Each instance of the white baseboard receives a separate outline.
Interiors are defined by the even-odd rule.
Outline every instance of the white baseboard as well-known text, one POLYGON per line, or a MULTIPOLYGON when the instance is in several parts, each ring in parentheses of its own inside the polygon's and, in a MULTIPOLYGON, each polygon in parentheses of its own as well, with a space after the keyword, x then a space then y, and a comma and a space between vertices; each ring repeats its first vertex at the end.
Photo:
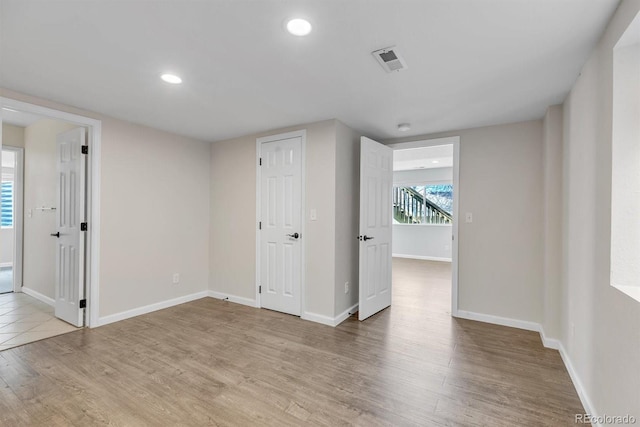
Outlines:
POLYGON ((352 314, 358 311, 359 305, 359 303, 356 303, 342 313, 337 316, 334 320, 335 325, 333 326, 337 326, 345 320, 352 314))
POLYGON ((496 316, 460 310, 457 313, 454 317, 478 321, 521 329, 525 330, 534 331, 539 333, 544 347, 556 350, 559 350, 561 344, 559 340, 547 337, 541 324, 534 322, 496 316))
POLYGON ((31 289, 23 286, 21 289, 22 292, 47 304, 52 307, 55 306, 55 300, 45 295, 31 289))
POLYGON ((540 332, 540 326, 538 323, 490 315, 460 310, 458 310, 457 317, 465 319, 478 321, 521 329, 532 331, 540 332))
POLYGON ((539 330, 540 334, 544 347, 556 350, 559 350, 561 345, 560 341, 558 339, 548 338, 545 333, 543 328, 542 325, 539 325, 540 329, 539 330))
POLYGON ((400 258, 415 259, 420 260, 437 261, 448 262, 452 262, 452 258, 439 257, 425 256, 413 255, 401 254, 397 254, 393 253, 392 257, 400 258))
POLYGON ((328 326, 335 327, 341 323, 349 317, 351 313, 353 313, 358 310, 359 304, 355 304, 337 316, 332 318, 332 317, 309 312, 305 312, 301 314, 301 319, 323 324, 328 326))
MULTIPOLYGON (((594 418, 598 418, 598 415, 575 369, 567 352, 561 342, 559 344, 559 352, 562 359, 572 381, 582 404, 585 410, 585 413, 590 415, 594 418)), ((601 423, 593 423, 593 426, 600 427, 601 423)))
POLYGON ((257 301, 254 299, 246 298, 223 293, 215 291, 208 291, 208 296, 214 298, 223 300, 227 300, 230 302, 236 303, 252 307, 257 307, 257 301))
POLYGON ((98 326, 102 326, 119 321, 167 308, 177 305, 203 298, 209 296, 207 291, 202 291, 196 293, 148 305, 114 314, 98 318, 98 326))
POLYGON ((334 323, 335 319, 331 317, 314 313, 308 312, 304 312, 300 315, 301 319, 323 324, 329 326, 334 327, 335 325, 334 323))
MULTIPOLYGON (((558 350, 576 391, 585 410, 585 413, 597 418, 597 413, 573 365, 569 356, 560 340, 547 337, 541 324, 532 322, 490 315, 459 310, 457 317, 505 326, 513 327, 521 329, 539 332, 544 347, 552 349, 558 350)), ((601 424, 592 424, 598 427, 601 424)))

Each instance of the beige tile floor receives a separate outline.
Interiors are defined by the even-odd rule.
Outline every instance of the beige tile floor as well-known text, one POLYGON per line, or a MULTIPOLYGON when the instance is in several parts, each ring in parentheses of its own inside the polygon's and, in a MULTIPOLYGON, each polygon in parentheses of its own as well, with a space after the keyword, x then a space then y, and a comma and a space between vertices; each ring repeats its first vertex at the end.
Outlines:
POLYGON ((54 308, 38 300, 23 293, 8 293, 0 295, 0 351, 76 330, 79 329, 54 317, 54 308))

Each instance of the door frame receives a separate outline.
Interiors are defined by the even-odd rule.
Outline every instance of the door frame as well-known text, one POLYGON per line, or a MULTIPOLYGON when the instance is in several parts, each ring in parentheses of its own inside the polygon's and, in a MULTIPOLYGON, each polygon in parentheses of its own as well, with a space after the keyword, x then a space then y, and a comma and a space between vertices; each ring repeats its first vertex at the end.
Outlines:
POLYGON ((13 292, 19 292, 22 285, 23 249, 23 224, 24 220, 23 213, 24 181, 24 148, 7 145, 1 145, 2 150, 11 151, 15 153, 14 184, 14 209, 13 228, 14 232, 13 251, 13 292))
POLYGON ((300 314, 301 318, 306 312, 305 295, 306 282, 305 277, 306 218, 306 129, 294 131, 256 138, 256 221, 255 225, 256 229, 256 265, 255 288, 255 306, 261 308, 261 301, 259 289, 260 284, 261 262, 260 252, 261 236, 259 225, 261 218, 261 170, 260 161, 262 144, 287 139, 301 137, 301 193, 300 232, 301 238, 300 273, 300 314))
MULTIPOLYGON (((87 164, 86 201, 88 227, 87 236, 85 261, 86 265, 85 276, 85 297, 87 304, 85 315, 85 326, 92 327, 99 326, 98 316, 99 312, 99 278, 100 250, 100 202, 101 128, 102 124, 101 120, 12 99, 0 96, 0 107, 38 115, 48 118, 67 122, 88 128, 87 137, 87 144, 89 148, 89 160, 87 164)), ((0 145, 1 143, 1 128, 2 120, 0 116, 0 145)))
POLYGON ((394 150, 399 150, 428 147, 442 145, 453 145, 453 217, 452 234, 453 238, 452 245, 452 273, 451 296, 451 315, 458 318, 458 280, 459 274, 458 270, 459 264, 459 239, 458 235, 459 221, 459 199, 460 201, 459 182, 460 136, 457 136, 431 139, 391 144, 387 145, 394 150))

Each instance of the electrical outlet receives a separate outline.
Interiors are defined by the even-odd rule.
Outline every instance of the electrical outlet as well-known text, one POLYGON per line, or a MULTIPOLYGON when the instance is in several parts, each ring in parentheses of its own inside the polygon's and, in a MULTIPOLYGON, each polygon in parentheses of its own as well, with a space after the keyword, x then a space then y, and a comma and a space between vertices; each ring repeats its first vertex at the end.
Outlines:
POLYGON ((344 286, 345 286, 345 289, 344 290, 345 294, 349 293, 349 282, 347 281, 344 286))
POLYGON ((180 280, 180 274, 178 273, 174 273, 172 278, 173 284, 179 284, 180 280))

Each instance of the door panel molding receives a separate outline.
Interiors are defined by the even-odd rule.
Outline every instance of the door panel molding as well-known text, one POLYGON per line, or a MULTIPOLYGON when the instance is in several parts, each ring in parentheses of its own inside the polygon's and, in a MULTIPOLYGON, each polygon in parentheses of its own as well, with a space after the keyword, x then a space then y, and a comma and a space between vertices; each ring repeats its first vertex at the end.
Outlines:
MULTIPOLYGON (((261 165, 262 145, 266 143, 296 138, 300 138, 300 149, 301 167, 300 188, 301 192, 300 209, 300 229, 299 234, 304 237, 299 241, 300 247, 300 312, 299 314, 302 318, 306 311, 305 296, 306 272, 305 274, 306 231, 306 129, 260 137, 256 139, 256 229, 256 251, 255 306, 261 308, 262 304, 260 290, 261 286, 263 294, 266 291, 267 283, 261 283, 261 267, 262 263, 261 244, 261 232, 267 225, 262 210, 262 192, 264 189, 262 183, 262 172, 261 165)), ((262 164, 274 160, 262 157, 262 164)))
POLYGON ((85 192, 86 182, 86 160, 81 148, 86 144, 86 129, 82 126, 57 135, 56 141, 56 158, 58 178, 57 192, 56 229, 57 233, 56 244, 55 316, 77 327, 84 326, 84 313, 79 303, 85 296, 85 254, 86 232, 81 230, 81 223, 85 222, 86 208, 85 192))
POLYGON ((391 226, 391 218, 392 212, 391 197, 393 182, 393 150, 389 147, 365 137, 361 137, 360 152, 360 207, 359 230, 359 307, 358 316, 359 320, 364 320, 376 313, 390 306, 392 302, 391 250, 392 233, 391 226))

